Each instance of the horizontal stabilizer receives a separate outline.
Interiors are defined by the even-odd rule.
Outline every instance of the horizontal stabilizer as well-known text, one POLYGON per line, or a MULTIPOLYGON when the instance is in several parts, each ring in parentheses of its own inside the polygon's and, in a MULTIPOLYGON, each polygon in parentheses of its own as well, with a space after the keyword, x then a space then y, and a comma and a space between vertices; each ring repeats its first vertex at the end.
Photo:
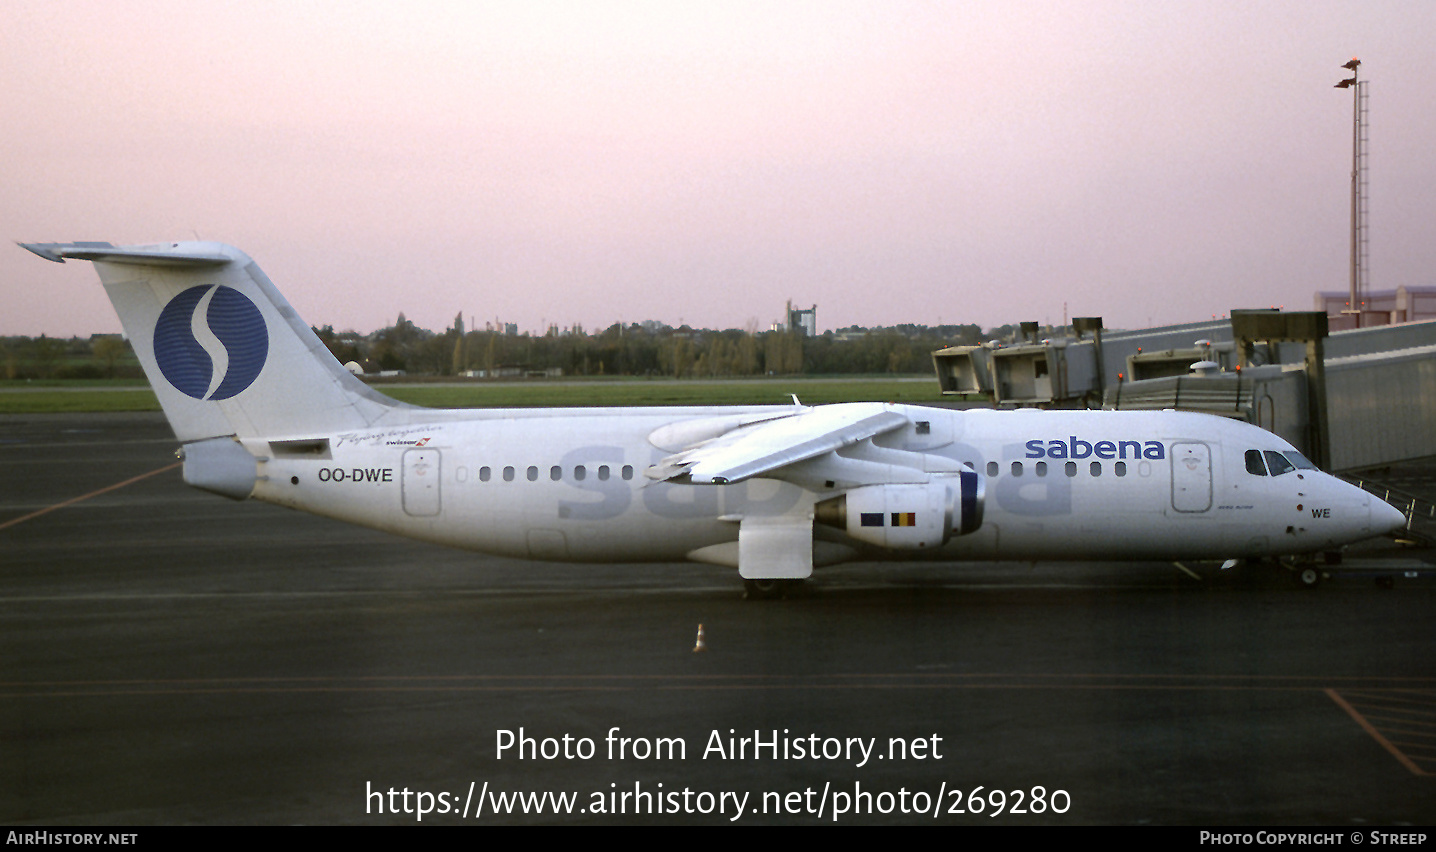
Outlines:
POLYGON ((69 259, 150 266, 175 267, 195 267, 218 266, 231 262, 231 258, 219 253, 195 249, 203 244, 188 244, 174 243, 145 246, 117 247, 107 242, 71 242, 67 243, 45 243, 19 244, 24 248, 47 260, 59 263, 69 259))

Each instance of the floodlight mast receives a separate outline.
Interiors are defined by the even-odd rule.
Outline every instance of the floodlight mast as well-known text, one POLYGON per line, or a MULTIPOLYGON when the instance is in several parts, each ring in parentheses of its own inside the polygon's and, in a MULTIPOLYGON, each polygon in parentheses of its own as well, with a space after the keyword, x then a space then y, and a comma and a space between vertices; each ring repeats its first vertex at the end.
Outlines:
POLYGON ((1361 327, 1366 285, 1366 182, 1365 178, 1366 156, 1365 118, 1367 110, 1367 81, 1359 80, 1360 59, 1354 57, 1341 66, 1351 72, 1352 76, 1335 84, 1335 88, 1352 88, 1354 96, 1353 119, 1353 151, 1351 181, 1351 212, 1349 272, 1350 286, 1347 308, 1343 313, 1352 315, 1354 327, 1361 327))

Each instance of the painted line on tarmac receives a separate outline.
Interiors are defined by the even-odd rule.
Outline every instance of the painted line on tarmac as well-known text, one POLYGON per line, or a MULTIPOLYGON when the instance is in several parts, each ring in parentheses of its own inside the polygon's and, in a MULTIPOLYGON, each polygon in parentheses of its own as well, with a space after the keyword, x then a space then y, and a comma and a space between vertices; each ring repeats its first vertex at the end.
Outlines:
MULTIPOLYGON (((86 447, 99 446, 112 447, 145 444, 165 444, 174 445, 177 440, 171 437, 165 438, 98 440, 50 442, 29 442, 24 440, 0 441, 0 449, 44 449, 86 447)), ((24 462, 24 459, 14 460, 24 462)))
MULTIPOLYGON (((954 691, 1033 690, 1076 692, 1132 690, 1169 693, 1194 692, 1275 692, 1315 694, 1316 689, 1306 683, 1283 683, 1292 677, 1233 676, 1236 681, 1259 681, 1255 683, 1212 683, 1224 676, 1142 676, 1068 675, 1056 674, 1034 676, 993 674, 955 677, 941 681, 904 674, 848 676, 739 675, 708 674, 592 675, 453 675, 299 676, 21 681, 0 681, 0 698, 44 698, 81 696, 300 693, 380 693, 577 692, 757 691, 835 691, 948 690, 954 691)), ((1419 775, 1430 775, 1409 762, 1407 768, 1419 775)), ((1391 680, 1383 678, 1338 678, 1344 680, 1391 680)), ((1329 687, 1321 691, 1341 702, 1329 687)))
POLYGON ((179 467, 183 462, 176 462, 83 495, 72 498, 0 524, 0 531, 59 509, 64 508, 94 497, 120 488, 179 467))
MULTIPOLYGON (((498 588, 352 589, 245 592, 232 590, 187 592, 177 591, 52 594, 30 595, 21 594, 0 596, 0 606, 12 604, 30 605, 44 603, 109 603, 224 600, 300 601, 311 599, 354 599, 377 598, 414 601, 434 599, 446 602, 459 598, 495 599, 504 598, 612 597, 621 599, 636 596, 682 596, 720 594, 732 595, 734 588, 728 585, 707 585, 703 586, 659 586, 650 588, 617 586, 605 588, 533 587, 498 588)), ((1167 586, 1107 585, 1082 584, 958 585, 926 585, 925 590, 987 591, 1072 589, 1161 590, 1167 586)), ((855 590, 888 591, 904 587, 881 586, 843 587, 844 593, 855 590)))
POLYGON ((1364 730, 1413 774, 1420 776, 1428 776, 1432 774, 1424 770, 1388 739, 1362 714, 1333 689, 1328 688, 1323 691, 1364 730))

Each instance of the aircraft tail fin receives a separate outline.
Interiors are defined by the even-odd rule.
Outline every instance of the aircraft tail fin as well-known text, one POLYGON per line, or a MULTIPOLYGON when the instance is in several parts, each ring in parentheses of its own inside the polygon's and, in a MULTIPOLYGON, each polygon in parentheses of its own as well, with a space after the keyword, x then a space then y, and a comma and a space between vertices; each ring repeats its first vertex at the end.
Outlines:
POLYGON ((92 260, 145 372, 177 437, 184 443, 225 436, 295 439, 374 426, 397 409, 410 408, 370 389, 340 365, 249 256, 230 246, 205 241, 119 247, 104 242, 21 244, 47 261, 92 260))

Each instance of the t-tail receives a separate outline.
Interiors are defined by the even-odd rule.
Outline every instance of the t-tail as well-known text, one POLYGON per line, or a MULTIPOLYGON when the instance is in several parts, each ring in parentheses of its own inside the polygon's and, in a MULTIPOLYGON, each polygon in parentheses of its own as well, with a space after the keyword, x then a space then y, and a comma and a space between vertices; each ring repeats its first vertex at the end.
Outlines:
POLYGON ((92 261, 119 316, 127 336, 178 439, 185 445, 185 480, 191 484, 234 497, 247 497, 253 483, 254 459, 237 440, 261 438, 271 441, 299 440, 375 426, 404 406, 370 389, 341 366, 246 253, 211 241, 120 247, 100 242, 21 244, 25 248, 55 263, 71 259, 92 261))

